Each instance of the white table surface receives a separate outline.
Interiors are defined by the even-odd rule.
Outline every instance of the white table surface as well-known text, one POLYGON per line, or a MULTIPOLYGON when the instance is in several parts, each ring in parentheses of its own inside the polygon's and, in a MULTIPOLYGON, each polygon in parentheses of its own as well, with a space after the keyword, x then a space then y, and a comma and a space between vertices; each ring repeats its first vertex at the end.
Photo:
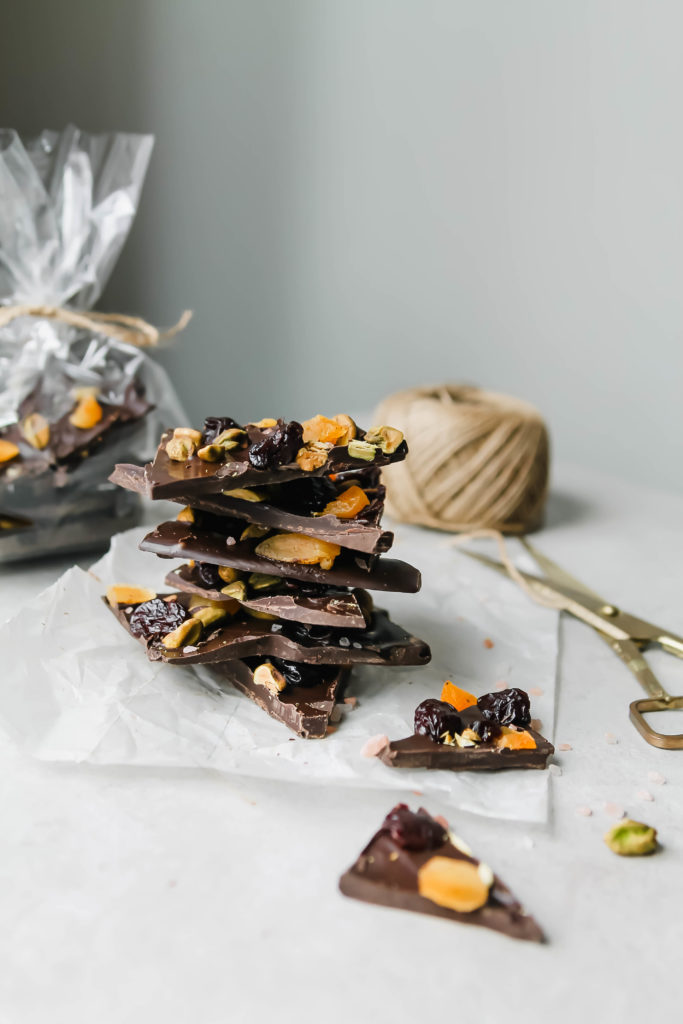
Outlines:
MULTIPOLYGON (((243 780, 238 783, 207 773, 58 766, 33 761, 0 739, 0 1023, 5 1024, 157 1022, 191 1024, 447 1020, 524 1022, 546 1013, 552 1021, 637 1022, 659 1013, 666 1020, 680 1020, 683 1001, 679 962, 683 947, 682 812, 683 753, 655 750, 642 741, 628 721, 628 702, 641 694, 632 676, 591 630, 574 621, 563 621, 556 743, 569 742, 573 750, 556 755, 563 775, 552 779, 554 812, 549 827, 541 829, 450 813, 451 824, 503 877, 546 929, 549 944, 538 948, 479 929, 357 903, 339 895, 336 878, 351 863, 390 807, 392 797, 385 793, 317 789, 243 780), (601 836, 612 822, 604 802, 616 803, 659 828, 664 850, 653 858, 622 860, 607 850, 601 836), (665 786, 648 780, 650 770, 664 774, 665 786), (635 795, 645 788, 655 797, 648 803, 635 795), (591 807, 592 817, 578 815, 577 807, 591 807)), ((611 600, 683 633, 683 498, 645 490, 572 467, 559 472, 539 547, 611 600)), ((66 562, 0 571, 0 621, 59 575, 66 562)), ((683 693, 683 664, 662 654, 648 658, 672 693, 683 693)))

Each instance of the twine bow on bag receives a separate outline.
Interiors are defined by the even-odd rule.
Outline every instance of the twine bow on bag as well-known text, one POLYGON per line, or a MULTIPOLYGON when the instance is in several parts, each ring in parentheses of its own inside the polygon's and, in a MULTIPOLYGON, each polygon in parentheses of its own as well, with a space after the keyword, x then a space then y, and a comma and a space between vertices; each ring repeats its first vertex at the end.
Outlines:
POLYGON ((186 327, 192 316, 192 311, 185 310, 175 325, 163 332, 140 317, 119 314, 72 310, 64 307, 19 305, 0 306, 0 329, 20 317, 32 317, 57 321, 76 328, 88 330, 140 348, 155 347, 162 341, 172 338, 186 327))

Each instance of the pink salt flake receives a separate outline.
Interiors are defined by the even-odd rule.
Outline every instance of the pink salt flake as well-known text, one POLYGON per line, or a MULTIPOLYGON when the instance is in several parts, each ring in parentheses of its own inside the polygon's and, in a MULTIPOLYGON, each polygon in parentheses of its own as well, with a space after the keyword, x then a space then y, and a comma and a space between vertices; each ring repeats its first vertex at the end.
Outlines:
POLYGON ((637 799, 641 801, 648 802, 654 801, 654 796, 647 790, 643 789, 639 789, 635 794, 637 799))
POLYGON ((343 703, 349 707, 353 710, 357 707, 358 703, 358 699, 355 697, 345 697, 343 703))
POLYGON ((658 785, 662 785, 666 784, 667 780, 665 776, 660 773, 656 771, 648 771, 648 779, 652 782, 658 785))
POLYGON ((377 734, 368 739, 360 751, 361 755, 366 758, 371 758, 377 756, 385 747, 389 745, 389 737, 383 734, 377 734))
POLYGON ((506 681, 500 680, 495 683, 495 689, 498 690, 503 690, 507 688, 507 684, 506 681))
POLYGON ((434 815, 434 820, 440 824, 444 829, 448 831, 450 826, 446 818, 442 815, 434 815))
POLYGON ((494 641, 489 637, 485 638, 483 642, 483 646, 487 649, 492 649, 494 646, 494 641))
POLYGON ((562 743, 558 745, 558 750, 563 751, 571 751, 573 748, 571 744, 567 743, 562 743))
POLYGON ((586 806, 579 806, 575 809, 577 815, 588 817, 592 816, 593 812, 592 809, 586 806))
POLYGON ((530 725, 533 730, 537 732, 542 732, 542 720, 538 719, 531 719, 530 725))
POLYGON ((615 803, 609 802, 604 803, 604 811, 609 816, 616 819, 620 819, 625 818, 626 812, 623 807, 615 803))
POLYGON ((548 769, 550 774, 554 776, 558 777, 562 775, 562 768, 555 764, 550 764, 548 769))
POLYGON ((534 696, 541 696, 544 694, 544 690, 539 687, 533 687, 528 690, 528 693, 534 696))
POLYGON ((417 790, 413 790, 411 791, 415 796, 419 797, 423 796, 423 791, 417 790))
POLYGON ((605 734, 605 741, 609 744, 618 744, 618 738, 613 734, 609 732, 605 734))

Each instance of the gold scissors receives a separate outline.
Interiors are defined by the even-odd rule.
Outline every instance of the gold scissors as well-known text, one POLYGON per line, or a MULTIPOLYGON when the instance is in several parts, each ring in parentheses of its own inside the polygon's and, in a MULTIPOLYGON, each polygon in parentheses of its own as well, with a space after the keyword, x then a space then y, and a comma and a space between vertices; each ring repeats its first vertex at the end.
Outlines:
MULTIPOLYGON (((643 718, 645 713, 683 709, 683 696, 671 696, 661 685, 643 657, 642 652, 646 647, 657 646, 679 658, 683 658, 683 639, 655 625, 623 611, 606 601, 564 570, 521 537, 521 543, 547 575, 543 578, 520 572, 529 588, 544 599, 593 627, 598 634, 625 663, 650 696, 630 703, 630 719, 649 744, 666 749, 683 749, 683 734, 669 734, 657 732, 643 718)), ((509 571, 503 564, 476 552, 460 548, 463 553, 507 576, 509 571)))

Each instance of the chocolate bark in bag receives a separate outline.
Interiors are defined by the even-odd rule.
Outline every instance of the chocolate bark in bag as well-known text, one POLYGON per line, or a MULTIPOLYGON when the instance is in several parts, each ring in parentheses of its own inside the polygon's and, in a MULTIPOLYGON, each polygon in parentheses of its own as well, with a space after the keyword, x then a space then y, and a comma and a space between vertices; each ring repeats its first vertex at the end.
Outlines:
POLYGON ((139 517, 139 500, 127 496, 123 502, 106 480, 117 462, 145 460, 153 454, 160 430, 169 422, 181 422, 186 418, 164 371, 126 338, 135 338, 135 330, 123 329, 117 317, 92 324, 86 311, 99 299, 134 219, 153 142, 153 137, 118 133, 90 135, 70 126, 62 132, 45 131, 33 139, 23 139, 12 130, 0 130, 0 411, 0 562, 102 546, 112 534, 133 524, 139 517))

